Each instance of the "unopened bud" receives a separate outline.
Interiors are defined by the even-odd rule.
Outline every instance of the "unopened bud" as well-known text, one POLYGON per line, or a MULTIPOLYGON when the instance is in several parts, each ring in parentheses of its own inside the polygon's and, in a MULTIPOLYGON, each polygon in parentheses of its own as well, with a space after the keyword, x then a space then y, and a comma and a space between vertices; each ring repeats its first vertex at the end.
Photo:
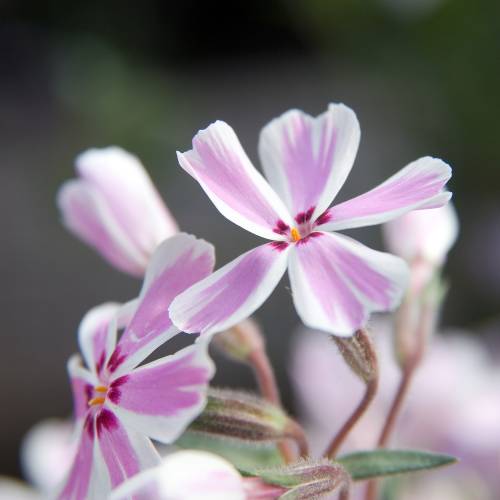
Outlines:
POLYGON ((367 384, 378 378, 378 362, 375 348, 372 340, 367 330, 361 328, 353 336, 348 338, 332 337, 344 359, 353 372, 367 384))
POLYGON ((216 437, 238 440, 256 444, 274 443, 287 439, 294 439, 303 450, 304 433, 298 424, 294 421, 280 408, 261 398, 239 391, 216 389, 210 389, 208 393, 207 404, 204 410, 190 426, 188 431, 216 437))
POLYGON ((322 461, 300 461, 290 465, 268 470, 258 471, 258 476, 266 483, 284 488, 287 490, 280 498, 297 500, 317 498, 339 491, 347 498, 351 483, 350 476, 342 465, 324 460, 322 461))
POLYGON ((253 319, 248 318, 233 327, 218 334, 213 338, 212 343, 217 349, 229 358, 238 362, 249 363, 250 356, 253 352, 262 350, 264 347, 264 341, 259 327, 253 319))

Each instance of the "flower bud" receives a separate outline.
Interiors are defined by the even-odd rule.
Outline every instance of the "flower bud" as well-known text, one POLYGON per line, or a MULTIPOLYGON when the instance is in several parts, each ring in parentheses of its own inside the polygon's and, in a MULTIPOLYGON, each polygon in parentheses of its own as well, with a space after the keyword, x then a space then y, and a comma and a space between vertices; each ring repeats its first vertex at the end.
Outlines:
POLYGON ((249 318, 229 329, 220 333, 213 338, 212 343, 218 350, 232 360, 249 364, 251 363, 250 357, 253 352, 259 351, 264 348, 264 341, 258 325, 253 319, 249 318))
POLYGON ((336 337, 332 337, 344 359, 353 372, 367 384, 378 378, 378 364, 376 352, 372 339, 366 329, 359 329, 353 336, 348 338, 336 337))
POLYGON ((286 488, 288 491, 279 498, 288 498, 296 500, 316 498, 321 498, 334 492, 341 491, 344 496, 348 494, 351 482, 349 475, 342 465, 324 460, 322 461, 302 461, 289 465, 273 469, 258 471, 258 476, 266 483, 286 488))
POLYGON ((393 253, 402 257, 410 264, 412 274, 410 292, 417 292, 423 289, 432 279, 435 273, 444 263, 449 251, 457 239, 459 227, 456 213, 452 203, 439 208, 419 210, 412 211, 383 225, 383 232, 387 248, 393 253))
POLYGON ((301 448, 305 439, 299 425, 284 413, 282 409, 258 397, 239 391, 216 389, 211 388, 208 393, 207 403, 203 412, 189 426, 188 431, 200 433, 211 436, 232 439, 257 444, 275 443, 287 439, 296 440, 301 448))
POLYGON ((135 276, 143 276, 150 257, 161 242, 178 231, 177 224, 164 204, 142 164, 136 157, 118 147, 109 147, 101 149, 90 149, 79 155, 76 160, 76 168, 80 178, 65 182, 58 192, 57 201, 65 226, 78 237, 99 252, 107 261, 120 270, 135 276))

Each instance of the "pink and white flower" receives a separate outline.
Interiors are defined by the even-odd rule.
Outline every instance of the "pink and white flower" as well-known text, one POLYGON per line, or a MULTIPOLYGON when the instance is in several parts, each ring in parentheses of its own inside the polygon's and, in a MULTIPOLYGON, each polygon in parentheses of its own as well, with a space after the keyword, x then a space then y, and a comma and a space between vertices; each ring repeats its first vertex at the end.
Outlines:
POLYGON ((346 180, 354 161, 360 138, 359 124, 353 111, 341 104, 331 104, 326 112, 315 118, 297 110, 292 110, 272 121, 262 130, 259 145, 260 158, 269 182, 252 166, 232 128, 219 120, 198 133, 193 140, 193 150, 178 154, 180 165, 196 179, 220 212, 228 219, 255 234, 272 241, 247 252, 179 296, 169 308, 173 321, 181 330, 209 335, 230 327, 253 313, 271 294, 288 267, 295 307, 305 325, 342 336, 348 336, 365 324, 371 312, 390 310, 398 305, 408 280, 407 265, 397 257, 371 249, 335 231, 387 222, 411 210, 438 207, 446 204, 452 194, 442 190, 451 175, 451 168, 439 159, 424 157, 411 163, 376 188, 352 199, 328 208, 346 180))
POLYGON ((110 500, 127 500, 131 498, 146 498, 150 500, 255 500, 274 499, 282 496, 287 490, 281 487, 264 483, 261 479, 241 476, 234 466, 221 457, 205 451, 193 450, 182 450, 166 456, 158 467, 145 471, 128 480, 111 493, 110 500))
POLYGON ((79 438, 75 459, 59 495, 60 499, 105 498, 105 494, 125 480, 144 469, 159 464, 160 458, 149 438, 168 444, 177 438, 202 409, 205 403, 205 390, 213 372, 213 364, 208 356, 206 341, 198 342, 171 355, 136 367, 159 346, 180 332, 172 323, 168 314, 168 306, 176 295, 212 271, 214 261, 213 247, 202 240, 181 233, 167 240, 158 248, 150 262, 139 298, 122 306, 109 303, 94 308, 83 318, 79 331, 79 343, 87 368, 83 366, 80 356, 76 355, 71 358, 68 365, 74 400, 74 409, 79 438), (117 343, 117 332, 122 329, 123 333, 117 343))
POLYGON ((76 160, 76 168, 79 178, 65 182, 58 192, 57 201, 66 227, 79 238, 99 252, 107 261, 120 270, 135 276, 143 276, 150 258, 159 244, 167 238, 178 232, 177 224, 160 197, 145 169, 138 158, 118 147, 109 147, 101 149, 89 149, 78 156, 76 160))

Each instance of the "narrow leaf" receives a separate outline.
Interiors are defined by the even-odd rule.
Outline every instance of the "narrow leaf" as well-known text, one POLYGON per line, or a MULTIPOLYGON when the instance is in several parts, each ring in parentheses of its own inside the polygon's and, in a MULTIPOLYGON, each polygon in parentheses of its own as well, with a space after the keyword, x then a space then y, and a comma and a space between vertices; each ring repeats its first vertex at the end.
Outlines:
POLYGON ((336 460, 343 465, 355 481, 363 480, 372 478, 435 468, 455 463, 456 459, 451 456, 422 451, 408 450, 377 450, 373 451, 358 452, 342 456, 336 460))

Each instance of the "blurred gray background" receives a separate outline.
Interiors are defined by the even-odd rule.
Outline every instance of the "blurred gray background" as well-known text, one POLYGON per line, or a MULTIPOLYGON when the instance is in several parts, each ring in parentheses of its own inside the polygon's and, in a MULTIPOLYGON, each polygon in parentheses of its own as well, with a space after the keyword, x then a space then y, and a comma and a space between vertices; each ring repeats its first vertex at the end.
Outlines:
MULTIPOLYGON (((462 224, 460 240, 449 259, 447 271, 451 287, 443 318, 444 325, 459 325, 482 337, 496 333, 500 292, 499 169, 500 3, 494 0, 383 0, 331 1, 177 2, 144 1, 129 7, 122 2, 2 2, 0 26, 0 170, 1 284, 0 391, 1 397, 0 474, 18 473, 18 443, 28 428, 42 418, 68 415, 72 408, 64 363, 76 349, 76 327, 86 310, 104 301, 130 299, 138 293, 140 283, 112 269, 97 255, 67 233, 60 224, 54 201, 59 184, 74 175, 73 160, 83 149, 117 144, 137 154, 143 161, 182 229, 215 243, 219 266, 258 243, 258 239, 223 219, 196 183, 177 166, 175 149, 187 150, 196 131, 218 118, 232 125, 255 164, 259 129, 271 119, 294 106, 316 116, 331 102, 344 102, 355 110, 362 126, 362 141, 354 169, 341 193, 341 199, 363 192, 416 158, 428 154, 444 158, 455 168, 451 187, 462 224)), ((284 281, 257 314, 266 331, 270 351, 289 410, 294 411, 287 375, 288 340, 299 322, 289 296, 288 282, 284 281)), ((217 384, 252 386, 252 377, 245 368, 218 359, 217 384)), ((356 231, 360 240, 379 249, 382 245, 378 227, 356 231)))

